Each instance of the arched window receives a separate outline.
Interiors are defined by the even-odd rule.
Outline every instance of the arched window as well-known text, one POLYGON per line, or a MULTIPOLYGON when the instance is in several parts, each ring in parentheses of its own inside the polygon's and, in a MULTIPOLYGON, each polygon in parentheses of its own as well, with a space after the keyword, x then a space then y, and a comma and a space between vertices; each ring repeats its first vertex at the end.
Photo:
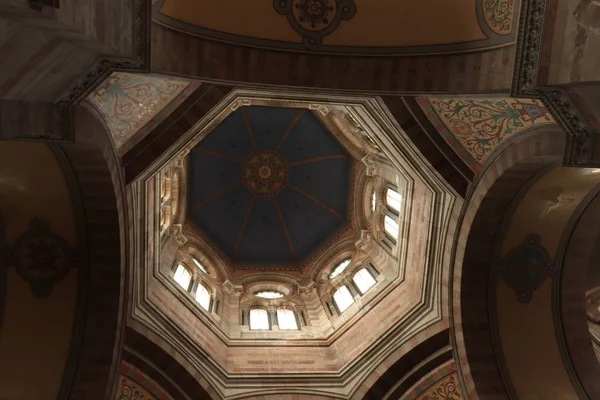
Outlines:
POLYGON ((399 227, 400 213, 402 201, 402 196, 395 187, 388 185, 385 193, 386 197, 386 212, 384 218, 384 230, 386 234, 384 241, 391 246, 395 245, 399 236, 399 227))
POLYGON ((393 189, 388 187, 386 190, 386 202, 387 206, 394 210, 398 212, 400 212, 401 206, 402 195, 393 189))
POLYGON ((376 284, 376 280, 366 268, 361 268, 353 277, 353 281, 361 293, 361 294, 365 294, 370 288, 376 284))
POLYGON ((391 238, 395 244, 396 243, 399 233, 399 226, 398 222, 393 218, 388 215, 384 215, 384 226, 385 232, 390 236, 390 240, 391 238))
POLYGON ((192 259, 194 263, 202 272, 207 273, 208 273, 206 268, 200 263, 200 261, 193 257, 192 258, 192 259))
POLYGON ((340 312, 344 312, 348 308, 354 303, 354 299, 349 290, 346 286, 341 286, 343 287, 338 288, 334 294, 333 297, 337 307, 340 312))
POLYGON ((280 292, 276 291, 268 290, 264 290, 254 293, 255 296, 264 298, 269 299, 273 299, 280 298, 284 297, 284 294, 280 292))
POLYGON ((297 330, 298 326, 295 314, 292 310, 283 308, 277 309, 277 315, 278 325, 280 330, 297 330))
POLYGON ((374 189, 371 198, 371 210, 374 211, 376 210, 377 200, 377 195, 375 190, 374 189))
POLYGON ((269 318, 267 310, 259 308, 255 308, 250 310, 249 317, 249 323, 250 329, 255 330, 266 330, 270 329, 269 318))
POLYGON ((339 263, 333 270, 330 274, 329 278, 331 279, 339 275, 347 268, 351 261, 351 260, 352 259, 348 258, 339 263))
POLYGON ((190 271, 183 265, 179 264, 176 268, 174 274, 174 279, 181 287, 187 291, 190 290, 190 286, 192 275, 190 271))
POLYGON ((210 292, 206 286, 202 283, 198 283, 197 287, 196 288, 195 298, 202 308, 203 308, 207 311, 209 311, 210 304, 211 300, 211 296, 210 292))

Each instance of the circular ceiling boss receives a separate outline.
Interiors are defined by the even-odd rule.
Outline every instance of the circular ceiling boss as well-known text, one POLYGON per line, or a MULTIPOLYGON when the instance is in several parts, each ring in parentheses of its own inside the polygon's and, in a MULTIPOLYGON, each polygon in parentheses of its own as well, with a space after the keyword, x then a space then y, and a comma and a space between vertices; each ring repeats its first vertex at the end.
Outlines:
POLYGON ((251 193, 257 196, 274 196, 287 184, 288 176, 288 166, 284 159, 279 155, 270 151, 258 151, 249 157, 243 167, 243 181, 245 185, 251 193))

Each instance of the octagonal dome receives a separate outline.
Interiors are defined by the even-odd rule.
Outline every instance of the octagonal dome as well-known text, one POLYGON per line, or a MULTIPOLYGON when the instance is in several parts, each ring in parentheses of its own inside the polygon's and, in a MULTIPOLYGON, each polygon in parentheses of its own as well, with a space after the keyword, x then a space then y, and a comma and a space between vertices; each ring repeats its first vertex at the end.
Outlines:
POLYGON ((226 256, 233 267, 246 268, 259 266, 297 268, 333 235, 348 226, 348 209, 352 163, 352 157, 311 111, 306 109, 259 106, 245 106, 234 111, 209 134, 193 148, 188 157, 188 217, 204 237, 226 256))

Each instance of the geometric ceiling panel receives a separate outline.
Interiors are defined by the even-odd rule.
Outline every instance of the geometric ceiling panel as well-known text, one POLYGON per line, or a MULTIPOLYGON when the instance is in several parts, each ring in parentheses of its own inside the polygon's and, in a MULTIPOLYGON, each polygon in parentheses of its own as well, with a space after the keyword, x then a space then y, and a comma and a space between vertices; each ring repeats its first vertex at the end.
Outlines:
POLYGON ((199 231, 228 258, 230 265, 235 268, 253 268, 260 266, 270 268, 299 269, 307 258, 336 233, 348 226, 348 208, 352 162, 352 157, 309 110, 283 107, 245 106, 233 112, 189 152, 188 159, 188 217, 199 231))

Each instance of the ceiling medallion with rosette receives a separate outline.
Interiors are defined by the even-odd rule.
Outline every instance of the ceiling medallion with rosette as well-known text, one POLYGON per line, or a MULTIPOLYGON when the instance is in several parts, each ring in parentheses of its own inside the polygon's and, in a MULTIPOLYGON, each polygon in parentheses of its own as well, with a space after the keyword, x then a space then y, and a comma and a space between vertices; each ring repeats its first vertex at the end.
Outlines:
POLYGON ((356 14, 356 6, 353 0, 274 0, 274 7, 277 12, 283 15, 286 15, 290 24, 296 32, 302 35, 304 44, 308 47, 322 44, 322 38, 334 32, 342 21, 351 19, 356 14))

